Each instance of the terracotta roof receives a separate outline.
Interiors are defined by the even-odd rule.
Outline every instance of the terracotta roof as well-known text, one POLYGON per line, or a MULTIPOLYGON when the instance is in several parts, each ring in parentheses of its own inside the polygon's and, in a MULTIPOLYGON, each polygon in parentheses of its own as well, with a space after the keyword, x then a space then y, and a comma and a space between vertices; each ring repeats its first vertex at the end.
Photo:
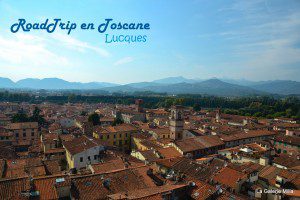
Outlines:
POLYGON ((176 146, 182 151, 185 153, 202 149, 204 149, 219 146, 224 145, 224 142, 217 136, 210 135, 208 136, 201 136, 184 139, 175 141, 176 146))
POLYGON ((44 143, 50 143, 56 140, 58 140, 58 135, 56 134, 51 133, 47 133, 42 135, 42 139, 44 143))
POLYGON ((20 178, 5 180, 0 180, 0 199, 19 199, 17 200, 25 199, 29 199, 20 193, 28 191, 30 190, 30 183, 29 179, 25 177, 26 178, 20 178))
POLYGON ((192 188, 190 192, 191 197, 195 200, 202 200, 211 199, 212 195, 214 195, 217 191, 216 187, 213 186, 201 181, 197 180, 191 180, 195 183, 195 187, 192 188))
POLYGON ((225 190, 223 190, 221 194, 214 199, 219 200, 247 200, 250 198, 247 196, 243 196, 231 193, 225 190))
POLYGON ((73 139, 74 140, 68 141, 63 142, 63 145, 65 149, 73 155, 77 154, 94 147, 99 146, 103 146, 104 144, 101 140, 93 138, 90 138, 86 136, 81 136, 81 137, 73 139))
POLYGON ((279 135, 277 136, 272 140, 279 142, 281 142, 296 146, 300 146, 300 137, 294 136, 279 135))
POLYGON ((293 192, 288 192, 284 194, 287 196, 291 197, 295 197, 298 198, 296 197, 300 198, 300 190, 293 190, 293 192))
POLYGON ((12 123, 7 126, 7 129, 13 130, 18 129, 31 129, 38 128, 38 122, 23 122, 21 123, 12 123))
POLYGON ((285 128, 289 129, 287 128, 300 128, 300 124, 286 123, 277 123, 273 125, 276 127, 285 128))
POLYGON ((181 157, 177 157, 177 158, 161 159, 157 160, 156 163, 157 164, 168 168, 172 168, 176 163, 185 158, 181 157))
POLYGON ((34 187, 36 191, 39 191, 39 195, 40 194, 38 199, 42 199, 46 200, 51 199, 58 199, 58 194, 56 188, 56 184, 57 184, 56 180, 63 180, 69 184, 70 186, 70 181, 69 177, 65 176, 46 176, 48 177, 36 178, 34 180, 34 187))
POLYGON ((155 133, 159 136, 166 135, 166 134, 170 134, 170 129, 166 127, 162 127, 164 128, 153 128, 148 131, 151 131, 155 133))
POLYGON ((165 109, 152 109, 148 111, 147 112, 147 113, 152 114, 165 115, 169 115, 169 112, 164 110, 165 109))
POLYGON ((295 167, 300 165, 300 160, 296 157, 298 156, 293 156, 285 154, 281 154, 277 157, 274 157, 273 162, 273 163, 278 164, 282 166, 284 166, 288 168, 290 168, 295 167))
POLYGON ((60 134, 59 136, 62 141, 70 141, 74 139, 74 136, 71 134, 60 134))
POLYGON ((62 147, 60 148, 56 148, 50 149, 44 152, 46 154, 44 155, 49 154, 64 153, 65 151, 66 150, 62 147))
POLYGON ((95 132, 99 134, 115 133, 119 132, 123 132, 138 131, 138 129, 134 126, 130 124, 119 124, 121 125, 111 126, 99 126, 95 127, 95 132))
POLYGON ((155 142, 157 141, 148 140, 144 140, 140 142, 140 144, 148 148, 149 149, 155 149, 163 147, 161 146, 160 145, 155 142))
POLYGON ((0 179, 3 177, 6 164, 6 160, 2 159, 0 159, 0 179))
POLYGON ((60 167, 58 160, 45 160, 44 163, 47 174, 53 175, 58 174, 62 173, 61 172, 60 167))
POLYGON ((168 147, 166 148, 160 148, 156 149, 159 154, 164 158, 171 158, 183 156, 173 147, 168 147))
POLYGON ((111 160, 107 162, 94 164, 92 165, 91 166, 93 173, 99 174, 100 173, 106 173, 120 170, 124 170, 125 169, 125 165, 122 159, 121 158, 118 158, 111 160))
POLYGON ((156 155, 154 151, 154 150, 151 149, 151 150, 140 151, 140 152, 143 156, 148 162, 153 162, 159 159, 156 155))
POLYGON ((288 170, 283 170, 277 174, 279 175, 277 176, 284 177, 286 179, 291 181, 292 180, 297 179, 295 178, 300 179, 300 174, 298 173, 293 172, 288 170))
POLYGON ((246 178, 248 176, 243 173, 235 170, 228 167, 224 167, 226 168, 221 169, 218 174, 217 174, 213 177, 213 181, 223 185, 223 186, 231 188, 236 188, 237 182, 241 180, 246 178))
POLYGON ((128 169, 111 173, 100 174, 90 175, 72 178, 73 186, 71 191, 72 195, 75 199, 91 199, 89 200, 98 199, 103 199, 112 194, 147 188, 156 186, 155 185, 151 178, 147 174, 148 167, 140 167, 133 169, 128 169))
POLYGON ((220 138, 224 141, 226 142, 231 141, 240 140, 250 138, 260 137, 265 136, 273 136, 277 134, 276 132, 265 130, 250 130, 250 131, 243 133, 228 135, 220 135, 220 138))
POLYGON ((2 143, 0 141, 0 158, 9 159, 16 159, 18 157, 16 152, 14 148, 12 146, 8 146, 4 145, 2 147, 2 143))
POLYGON ((227 166, 232 169, 233 169, 248 175, 251 173, 255 172, 259 172, 263 167, 263 166, 256 163, 250 162, 245 162, 247 163, 238 164, 234 164, 232 163, 227 166))
POLYGON ((281 169, 274 166, 265 166, 259 173, 259 178, 265 181, 269 184, 271 185, 275 185, 276 177, 278 173, 284 169, 281 169))
POLYGON ((154 195, 161 194, 168 192, 171 192, 175 190, 184 188, 188 185, 182 184, 178 185, 167 185, 151 187, 142 189, 132 190, 127 192, 123 192, 110 195, 108 195, 109 199, 139 199, 147 197, 150 197, 154 195))
POLYGON ((14 178, 27 176, 26 171, 25 173, 26 159, 17 159, 15 160, 7 160, 7 168, 5 176, 7 178, 14 178))
POLYGON ((113 122, 115 118, 111 117, 101 117, 100 120, 100 122, 113 122))

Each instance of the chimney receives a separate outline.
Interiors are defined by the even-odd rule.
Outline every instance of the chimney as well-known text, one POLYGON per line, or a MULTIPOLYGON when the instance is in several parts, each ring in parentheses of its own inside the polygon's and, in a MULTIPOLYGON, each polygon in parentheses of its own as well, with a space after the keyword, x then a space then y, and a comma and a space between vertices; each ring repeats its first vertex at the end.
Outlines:
POLYGON ((110 179, 108 178, 109 179, 105 179, 103 182, 103 186, 109 190, 110 190, 110 179))
POLYGON ((59 198, 63 198, 68 197, 70 196, 71 184, 70 180, 68 178, 66 181, 66 179, 62 177, 63 178, 57 178, 55 181, 55 186, 57 194, 58 194, 59 198))

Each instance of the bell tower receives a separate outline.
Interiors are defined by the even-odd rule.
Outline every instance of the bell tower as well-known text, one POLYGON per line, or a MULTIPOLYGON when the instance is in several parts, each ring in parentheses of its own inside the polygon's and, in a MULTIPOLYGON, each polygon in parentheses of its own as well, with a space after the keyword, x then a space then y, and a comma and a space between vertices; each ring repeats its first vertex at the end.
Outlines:
POLYGON ((184 107, 182 106, 180 106, 176 105, 178 106, 173 106, 171 109, 171 114, 169 123, 170 133, 170 138, 175 140, 184 138, 183 137, 182 135, 183 131, 183 127, 184 123, 183 114, 184 107))
POLYGON ((215 118, 216 122, 220 122, 221 120, 221 110, 219 109, 217 109, 216 113, 216 117, 215 118))

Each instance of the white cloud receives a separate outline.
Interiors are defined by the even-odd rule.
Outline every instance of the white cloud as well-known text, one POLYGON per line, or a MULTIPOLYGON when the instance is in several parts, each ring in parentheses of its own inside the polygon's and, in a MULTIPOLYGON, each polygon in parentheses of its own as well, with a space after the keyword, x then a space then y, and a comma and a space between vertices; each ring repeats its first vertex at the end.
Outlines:
POLYGON ((103 57, 107 57, 110 56, 110 53, 104 49, 93 46, 87 43, 74 38, 70 36, 66 36, 61 34, 54 34, 53 38, 49 39, 48 35, 44 37, 31 34, 18 33, 16 34, 11 34, 10 37, 5 37, 0 35, 0 58, 2 61, 0 64, 3 66, 8 64, 45 67, 50 66, 69 66, 73 64, 70 59, 56 52, 55 49, 67 49, 82 52, 93 51, 103 57))
MULTIPOLYGON (((30 35, 20 34, 16 34, 9 38, 5 38, 0 35, 0 58, 8 63, 13 64, 24 64, 29 65, 40 66, 63 65, 70 65, 68 59, 49 50, 46 43, 44 39, 36 36, 30 35)), ((5 63, 0 63, 3 64, 5 63)))
POLYGON ((70 36, 58 33, 54 34, 53 35, 53 39, 57 40, 61 44, 68 48, 81 52, 85 52, 86 50, 90 50, 94 51, 103 57, 107 57, 110 56, 110 53, 106 50, 105 49, 94 46, 91 45, 87 43, 74 38, 70 36))
POLYGON ((134 59, 131 57, 125 57, 117 61, 112 65, 117 66, 129 63, 133 61, 134 59))

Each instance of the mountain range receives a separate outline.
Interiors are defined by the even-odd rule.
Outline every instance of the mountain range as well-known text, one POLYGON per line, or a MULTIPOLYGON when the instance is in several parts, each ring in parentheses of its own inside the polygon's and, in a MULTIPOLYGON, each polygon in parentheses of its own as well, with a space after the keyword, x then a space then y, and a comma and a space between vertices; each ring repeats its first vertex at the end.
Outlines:
POLYGON ((7 78, 0 78, 0 88, 21 89, 32 89, 36 90, 40 89, 53 90, 97 90, 99 89, 113 93, 114 92, 123 92, 128 93, 149 91, 161 93, 176 94, 201 94, 221 96, 238 96, 259 95, 276 94, 283 95, 300 94, 300 82, 287 80, 261 81, 256 82, 243 79, 235 80, 237 79, 220 79, 214 78, 206 80, 198 79, 188 79, 181 76, 176 77, 170 77, 149 82, 140 82, 121 85, 107 82, 91 82, 87 83, 75 82, 71 82, 57 78, 52 78, 36 79, 30 78, 24 79, 14 82, 7 78))
POLYGON ((69 82, 62 79, 56 78, 49 78, 39 79, 29 78, 20 80, 16 82, 14 82, 7 78, 0 78, 0 88, 8 88, 29 89, 41 89, 52 90, 56 90, 63 89, 61 90, 70 89, 100 89, 105 87, 109 87, 116 86, 119 84, 108 83, 104 82, 91 82, 87 83, 75 82, 69 82))

